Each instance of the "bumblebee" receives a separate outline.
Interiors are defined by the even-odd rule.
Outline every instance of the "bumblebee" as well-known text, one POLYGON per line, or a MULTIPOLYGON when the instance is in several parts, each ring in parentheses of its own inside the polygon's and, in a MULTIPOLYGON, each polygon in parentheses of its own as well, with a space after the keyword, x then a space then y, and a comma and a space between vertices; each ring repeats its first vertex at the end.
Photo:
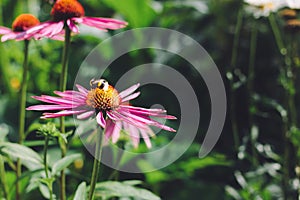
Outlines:
POLYGON ((120 99, 118 91, 112 86, 104 79, 92 79, 91 78, 90 83, 91 88, 87 95, 87 98, 86 102, 88 106, 92 107, 98 111, 105 111, 113 109, 116 109, 120 104, 121 99, 120 99))

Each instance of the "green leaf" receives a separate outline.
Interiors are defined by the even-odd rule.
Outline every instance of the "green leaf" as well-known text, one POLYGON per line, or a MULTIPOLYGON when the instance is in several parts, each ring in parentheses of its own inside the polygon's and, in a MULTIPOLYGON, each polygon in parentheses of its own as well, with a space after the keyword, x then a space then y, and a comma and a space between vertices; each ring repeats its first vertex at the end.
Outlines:
POLYGON ((63 170, 66 168, 77 159, 81 158, 81 155, 79 154, 72 154, 74 155, 69 155, 59 160, 53 165, 52 170, 52 175, 54 175, 63 170))
POLYGON ((138 0, 125 0, 127 1, 121 0, 103 0, 104 3, 108 6, 114 9, 119 13, 122 14, 132 27, 142 27, 149 26, 153 21, 156 16, 156 12, 154 10, 150 5, 151 1, 149 0, 142 0, 144 1, 138 0))
POLYGON ((107 181, 107 182, 96 183, 95 197, 100 197, 105 199, 113 197, 133 197, 138 199, 151 200, 160 200, 160 197, 145 189, 138 188, 131 185, 123 182, 111 181, 107 181))
POLYGON ((0 152, 1 154, 9 156, 11 159, 16 160, 19 158, 24 166, 25 166, 29 169, 33 170, 34 169, 38 169, 43 167, 42 160, 39 154, 36 153, 36 152, 29 148, 25 146, 19 144, 7 142, 0 142, 0 152))
POLYGON ((73 199, 74 200, 81 200, 86 199, 86 191, 87 193, 86 188, 86 183, 84 182, 82 182, 78 187, 75 193, 75 195, 73 199))
POLYGON ((5 141, 6 138, 9 132, 9 126, 7 124, 3 123, 1 124, 0 125, 0 141, 5 141))

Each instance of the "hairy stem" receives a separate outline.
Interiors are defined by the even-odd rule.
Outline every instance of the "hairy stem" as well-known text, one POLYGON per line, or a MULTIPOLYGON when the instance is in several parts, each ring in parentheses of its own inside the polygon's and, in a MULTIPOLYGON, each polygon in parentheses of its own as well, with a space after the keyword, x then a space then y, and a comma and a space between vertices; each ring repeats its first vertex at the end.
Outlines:
MULTIPOLYGON (((19 134, 18 143, 21 144, 22 144, 24 140, 25 124, 25 119, 26 99, 27 88, 28 68, 28 54, 29 40, 25 40, 24 43, 24 52, 23 71, 22 80, 20 96, 20 103, 19 122, 19 134)), ((20 190, 19 179, 21 175, 21 160, 19 159, 17 160, 16 173, 16 180, 17 178, 16 185, 16 200, 19 200, 20 198, 20 190)))
MULTIPOLYGON (((49 141, 49 136, 45 136, 44 154, 43 157, 44 166, 46 178, 50 178, 49 175, 48 168, 47 157, 47 153, 49 141)), ((54 199, 53 198, 53 194, 52 187, 47 184, 49 190, 50 196, 50 200, 54 199)))
POLYGON ((91 179, 90 187, 89 191, 88 200, 92 200, 94 197, 94 193, 96 184, 98 177, 99 172, 101 163, 101 159, 102 151, 103 142, 104 130, 103 133, 100 133, 100 130, 98 134, 97 133, 97 138, 95 150, 95 154, 93 167, 91 179))
MULTIPOLYGON (((68 62, 69 52, 70 46, 71 32, 67 25, 65 29, 65 40, 63 52, 62 63, 62 70, 60 78, 60 89, 61 91, 65 91, 66 89, 67 80, 68 62)), ((60 184, 60 198, 61 200, 65 200, 66 198, 66 181, 65 174, 64 170, 61 171, 60 184)), ((60 141, 61 155, 63 157, 65 157, 67 149, 66 144, 63 140, 60 141)), ((64 117, 61 117, 60 120, 60 129, 61 133, 65 133, 65 121, 64 117)))

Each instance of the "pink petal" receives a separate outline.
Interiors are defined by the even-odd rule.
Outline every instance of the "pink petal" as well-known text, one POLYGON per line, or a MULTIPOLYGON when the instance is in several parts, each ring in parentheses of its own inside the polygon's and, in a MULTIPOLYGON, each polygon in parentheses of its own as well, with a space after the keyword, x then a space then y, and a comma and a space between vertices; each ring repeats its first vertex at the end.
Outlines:
POLYGON ((78 106, 83 104, 84 106, 85 102, 86 101, 73 102, 75 101, 64 99, 59 97, 55 97, 44 95, 40 96, 35 96, 31 97, 34 98, 34 99, 48 103, 58 104, 63 105, 68 105, 72 106, 73 104, 73 107, 78 106))
POLYGON ((105 135, 108 140, 112 135, 113 130, 115 125, 115 123, 113 123, 113 121, 109 119, 107 119, 106 122, 105 135))
POLYGON ((106 123, 102 112, 99 112, 96 117, 97 123, 103 128, 107 127, 106 126, 106 123))
POLYGON ((145 127, 145 125, 137 121, 132 120, 132 119, 127 118, 129 117, 124 116, 121 114, 115 111, 111 111, 113 112, 110 112, 108 116, 112 119, 120 121, 123 121, 138 127, 143 128, 145 127))
POLYGON ((149 137, 145 131, 146 130, 140 129, 140 132, 143 138, 143 140, 144 140, 147 147, 150 148, 152 147, 152 145, 149 137))
POLYGON ((108 112, 106 113, 109 118, 116 121, 119 120, 119 119, 110 112, 108 112))
POLYGON ((140 95, 140 92, 135 92, 137 93, 134 93, 130 95, 123 99, 122 98, 122 102, 126 102, 131 100, 134 99, 140 95))
POLYGON ((160 109, 150 109, 139 107, 132 106, 126 105, 121 105, 122 108, 126 108, 127 109, 131 112, 132 111, 139 111, 147 113, 155 113, 159 114, 166 113, 166 110, 160 109))
MULTIPOLYGON (((143 110, 128 108, 126 105, 125 108, 122 106, 121 105, 121 109, 123 109, 126 111, 124 112, 129 112, 135 114, 139 116, 142 115, 151 116, 159 118, 168 119, 173 119, 171 120, 178 119, 174 116, 170 115, 161 114, 157 112, 152 112, 151 109, 146 110, 146 109, 143 110)), ((164 112, 166 111, 162 110, 160 111, 164 112)))
POLYGON ((116 19, 110 18, 94 17, 84 17, 83 20, 95 21, 98 22, 107 23, 118 24, 124 27, 125 26, 129 24, 127 22, 116 19))
POLYGON ((77 117, 77 119, 85 119, 90 117, 96 112, 92 111, 89 111, 85 112, 81 114, 80 113, 77 117))
POLYGON ((136 84, 123 91, 119 93, 119 96, 122 98, 124 98, 131 94, 137 89, 139 89, 137 88, 141 85, 139 84, 140 83, 136 84))
POLYGON ((17 36, 17 34, 13 32, 9 33, 5 35, 2 36, 1 39, 2 42, 6 42, 4 41, 15 39, 17 36))
POLYGON ((76 111, 72 110, 65 110, 55 113, 43 113, 44 116, 40 117, 43 119, 50 118, 56 118, 58 117, 67 116, 75 114, 79 114, 85 112, 85 110, 80 110, 76 111))
POLYGON ((11 33, 12 31, 12 30, 6 27, 0 26, 0 33, 1 35, 11 33))
POLYGON ((44 28, 49 26, 54 23, 52 21, 48 21, 48 22, 41 23, 38 25, 28 29, 27 31, 26 29, 26 33, 29 34, 35 34, 37 33, 44 28))
POLYGON ((82 86, 78 84, 76 84, 76 86, 80 92, 86 95, 87 95, 89 91, 85 88, 82 86))
POLYGON ((102 30, 111 29, 113 30, 122 28, 126 26, 128 24, 126 23, 121 21, 115 20, 110 20, 107 18, 101 18, 87 17, 83 17, 81 23, 86 25, 94 27, 102 30))
POLYGON ((28 110, 44 111, 49 110, 60 110, 67 109, 71 109, 74 107, 71 105, 34 105, 36 106, 31 106, 25 109, 28 110))
POLYGON ((56 94, 63 98, 69 100, 73 100, 71 101, 75 100, 76 102, 83 101, 81 102, 86 101, 86 95, 83 95, 82 93, 75 91, 66 91, 62 92, 58 91, 54 91, 54 94, 56 94))
POLYGON ((64 26, 64 22, 62 21, 58 21, 60 22, 54 22, 50 23, 46 26, 42 27, 41 25, 41 28, 37 33, 41 35, 43 37, 51 37, 49 38, 53 37, 58 34, 62 31, 64 26))
POLYGON ((135 115, 128 112, 122 112, 122 111, 121 109, 122 115, 129 117, 127 118, 131 118, 133 125, 135 120, 135 122, 138 122, 149 125, 155 126, 168 131, 172 132, 176 132, 177 131, 173 129, 160 123, 150 119, 150 118, 142 116, 135 115))
POLYGON ((129 133, 134 147, 136 148, 138 147, 140 138, 139 137, 139 133, 138 129, 134 126, 130 124, 128 124, 128 131, 129 133))
POLYGON ((112 134, 112 142, 115 143, 117 142, 120 136, 120 133, 122 126, 120 121, 117 121, 115 124, 112 134))
POLYGON ((68 19, 67 22, 67 24, 71 31, 75 33, 79 33, 78 27, 77 27, 71 19, 68 19))

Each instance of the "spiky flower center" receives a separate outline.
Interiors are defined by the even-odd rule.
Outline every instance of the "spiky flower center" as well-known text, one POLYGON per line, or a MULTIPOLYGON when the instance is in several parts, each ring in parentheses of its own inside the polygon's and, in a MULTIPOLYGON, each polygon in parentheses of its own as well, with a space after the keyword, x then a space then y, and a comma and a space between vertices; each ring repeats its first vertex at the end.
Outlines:
POLYGON ((51 14, 53 16, 53 20, 55 21, 59 21, 66 20, 73 17, 80 17, 84 16, 84 9, 80 3, 76 0, 57 0, 52 9, 51 14))
POLYGON ((38 19, 34 16, 30 14, 21 14, 15 19, 12 25, 12 30, 15 32, 21 32, 26 30, 30 28, 39 24, 40 23, 38 19))
POLYGON ((118 93, 116 89, 115 89, 111 86, 109 86, 107 90, 102 89, 98 88, 92 89, 88 92, 87 97, 86 104, 91 107, 92 107, 98 111, 106 111, 117 108, 119 106, 120 102, 120 98, 118 93))

